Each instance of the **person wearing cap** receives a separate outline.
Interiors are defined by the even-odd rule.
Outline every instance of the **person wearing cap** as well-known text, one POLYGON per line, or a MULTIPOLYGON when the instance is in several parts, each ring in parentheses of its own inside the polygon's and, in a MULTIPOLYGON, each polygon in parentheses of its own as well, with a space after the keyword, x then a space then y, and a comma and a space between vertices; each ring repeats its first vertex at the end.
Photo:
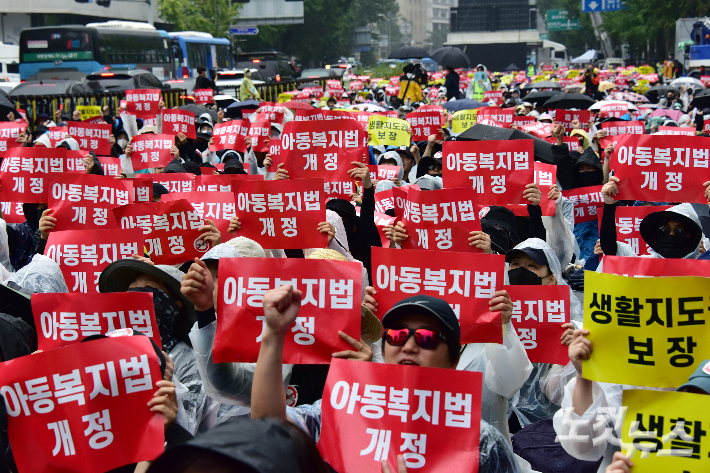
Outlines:
POLYGON ((239 91, 239 100, 243 102, 250 100, 260 100, 259 92, 258 92, 253 83, 251 77, 251 71, 249 68, 245 68, 243 74, 243 80, 240 86, 239 91))
POLYGON ((553 119, 551 115, 548 113, 544 113, 540 115, 537 121, 541 123, 549 123, 549 124, 553 123, 553 119))
MULTIPOLYGON (((446 301, 431 296, 419 295, 401 300, 381 318, 384 331, 382 346, 385 363, 449 369, 455 369, 459 363, 460 341, 460 327, 455 314, 446 301)), ((302 293, 289 284, 266 292, 263 299, 265 326, 252 388, 252 418, 273 418, 292 421, 306 431, 316 443, 320 437, 321 415, 321 401, 292 408, 286 406, 286 398, 281 389, 281 376, 284 338, 298 315, 302 293)), ((517 463, 503 435, 486 421, 481 419, 479 443, 480 451, 478 471, 482 473, 493 472, 518 472, 517 463)), ((365 343, 352 344, 357 351, 350 352, 346 358, 367 361, 371 355, 365 343)), ((491 307, 491 310, 500 310, 509 305, 503 302, 491 307)), ((399 457, 400 472, 406 471, 403 459, 399 457)), ((383 464, 383 472, 390 472, 389 468, 383 464)))
POLYGON ((403 179, 404 175, 404 164, 399 152, 392 150, 393 151, 388 151, 381 155, 380 156, 377 162, 377 165, 384 165, 395 166, 399 167, 399 171, 397 177, 392 179, 397 185, 403 179))
POLYGON ((326 102, 326 106, 325 109, 331 110, 337 108, 337 101, 334 96, 333 98, 332 95, 330 98, 329 96, 326 102))

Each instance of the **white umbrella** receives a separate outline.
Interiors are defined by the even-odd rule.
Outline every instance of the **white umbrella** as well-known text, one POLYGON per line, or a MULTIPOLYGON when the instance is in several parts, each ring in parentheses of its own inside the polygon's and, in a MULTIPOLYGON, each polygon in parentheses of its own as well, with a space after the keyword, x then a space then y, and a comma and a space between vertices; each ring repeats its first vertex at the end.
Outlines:
POLYGON ((562 90, 566 92, 568 91, 572 91, 584 89, 585 85, 580 83, 578 84, 572 84, 565 87, 562 90))
POLYGON ((371 113, 387 111, 387 109, 377 104, 373 103, 363 103, 361 104, 354 104, 349 107, 350 109, 355 110, 369 112, 371 113))
POLYGON ((624 101, 616 100, 604 100, 596 103, 587 109, 594 112, 599 111, 602 106, 612 104, 627 105, 629 110, 639 110, 633 103, 624 101))
POLYGON ((705 88, 702 82, 698 79, 690 77, 682 77, 671 81, 670 85, 673 87, 679 88, 682 86, 690 86, 696 89, 701 90, 705 88))

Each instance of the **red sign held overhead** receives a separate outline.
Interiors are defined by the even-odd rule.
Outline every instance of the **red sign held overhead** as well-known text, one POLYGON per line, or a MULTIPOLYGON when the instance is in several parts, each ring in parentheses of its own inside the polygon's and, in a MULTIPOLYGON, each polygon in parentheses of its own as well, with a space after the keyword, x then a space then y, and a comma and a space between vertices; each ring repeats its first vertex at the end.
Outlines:
POLYGON ((104 175, 108 176, 117 177, 121 176, 122 166, 121 168, 120 158, 116 158, 104 156, 97 156, 98 159, 103 169, 104 175))
POLYGON ((214 93, 213 89, 195 89, 193 93, 194 95, 194 102, 197 104, 209 104, 214 103, 214 93))
POLYGON ((589 128, 591 117, 591 112, 588 110, 574 110, 555 109, 555 121, 560 124, 564 125, 566 131, 568 132, 574 129, 573 123, 575 120, 579 122, 580 127, 585 130, 589 130, 589 128))
POLYGON ((266 121, 253 121, 250 125, 247 135, 250 141, 250 146, 254 152, 269 152, 269 143, 271 136, 271 129, 270 122, 266 121))
POLYGON ((91 124, 84 122, 80 122, 68 121, 68 134, 78 142, 80 150, 94 151, 96 155, 111 155, 111 146, 108 140, 112 133, 112 125, 102 122, 102 124, 91 124))
POLYGON ((158 114, 159 110, 159 103, 161 99, 161 93, 160 89, 131 89, 126 91, 126 96, 127 112, 138 117, 147 117, 151 118, 158 114))
POLYGON ((514 111, 512 108, 508 109, 502 109, 498 107, 480 107, 476 116, 476 122, 481 122, 486 119, 492 120, 497 123, 502 127, 507 127, 513 123, 514 111))
POLYGON ((257 181, 264 182, 264 175, 236 174, 218 174, 216 175, 205 175, 195 176, 195 191, 202 192, 232 192, 232 181, 257 181))
POLYGON ((589 187, 568 190, 563 190, 561 194, 573 203, 574 207, 575 224, 584 222, 597 220, 597 215, 601 213, 603 208, 604 202, 601 192, 602 186, 593 186, 589 187))
POLYGON ((235 214, 235 206, 234 195, 230 192, 179 192, 165 195, 161 197, 162 202, 168 202, 183 199, 187 200, 199 214, 202 219, 210 219, 221 233, 221 241, 226 242, 234 237, 228 231, 230 220, 235 214))
POLYGON ((658 134, 663 135, 668 135, 691 136, 696 136, 696 132, 695 127, 683 127, 663 126, 658 127, 658 134))
POLYGON ((0 158, 5 156, 6 151, 11 148, 21 147, 22 143, 17 142, 19 135, 24 132, 25 124, 14 122, 9 122, 7 123, 0 123, 0 158))
POLYGON ((7 223, 22 223, 26 221, 23 210, 22 203, 8 202, 0 202, 0 209, 2 212, 3 219, 7 223))
POLYGON ((368 165, 368 169, 370 170, 370 177, 372 181, 379 180, 392 180, 396 178, 399 174, 400 170, 400 166, 384 165, 368 165))
POLYGON ((406 121, 410 124, 412 131, 412 141, 426 141, 430 135, 436 135, 438 140, 442 139, 441 129, 444 125, 441 113, 437 111, 427 111, 421 112, 418 111, 407 114, 406 121))
POLYGON ((175 136, 167 134, 142 134, 133 137, 130 144, 132 151, 130 156, 132 164, 134 170, 140 170, 159 167, 166 167, 174 158, 170 151, 175 142, 175 136))
POLYGON ((182 132, 188 139, 196 139, 195 114, 192 112, 186 110, 174 109, 164 109, 161 114, 162 120, 162 133, 175 136, 182 132))
POLYGON ((209 151, 217 151, 225 149, 234 150, 243 153, 247 151, 246 139, 250 123, 248 120, 233 120, 228 122, 217 124, 214 128, 213 136, 214 144, 209 147, 209 151))

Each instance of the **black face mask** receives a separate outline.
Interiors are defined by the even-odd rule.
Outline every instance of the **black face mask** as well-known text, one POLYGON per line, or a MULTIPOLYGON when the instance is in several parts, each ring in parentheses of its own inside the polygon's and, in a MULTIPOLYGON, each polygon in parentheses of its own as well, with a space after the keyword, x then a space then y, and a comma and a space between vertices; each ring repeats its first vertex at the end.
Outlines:
POLYGON ((576 182, 579 188, 587 187, 596 186, 601 184, 601 181, 599 177, 597 172, 591 171, 582 172, 578 173, 576 177, 576 182))
POLYGON ((654 250, 659 254, 665 258, 683 258, 696 249, 692 247, 693 239, 687 236, 675 235, 657 235, 654 250))
POLYGON ((519 267, 508 271, 508 275, 509 279, 511 285, 542 285, 542 278, 538 276, 534 273, 526 268, 522 267, 519 267))
POLYGON ((168 352, 179 342, 177 332, 179 323, 181 319, 181 311, 179 307, 165 292, 160 289, 149 287, 130 288, 127 292, 148 292, 153 294, 153 301, 155 314, 160 336, 163 351, 168 352))

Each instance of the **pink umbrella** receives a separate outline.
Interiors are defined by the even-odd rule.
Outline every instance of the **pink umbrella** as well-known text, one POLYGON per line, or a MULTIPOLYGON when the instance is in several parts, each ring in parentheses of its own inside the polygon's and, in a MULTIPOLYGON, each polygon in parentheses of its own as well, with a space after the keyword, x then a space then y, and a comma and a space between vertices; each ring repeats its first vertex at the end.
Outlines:
POLYGON ((680 118, 683 114, 682 112, 677 110, 663 109, 657 109, 649 115, 652 117, 658 116, 661 117, 667 117, 677 122, 678 122, 680 118))

